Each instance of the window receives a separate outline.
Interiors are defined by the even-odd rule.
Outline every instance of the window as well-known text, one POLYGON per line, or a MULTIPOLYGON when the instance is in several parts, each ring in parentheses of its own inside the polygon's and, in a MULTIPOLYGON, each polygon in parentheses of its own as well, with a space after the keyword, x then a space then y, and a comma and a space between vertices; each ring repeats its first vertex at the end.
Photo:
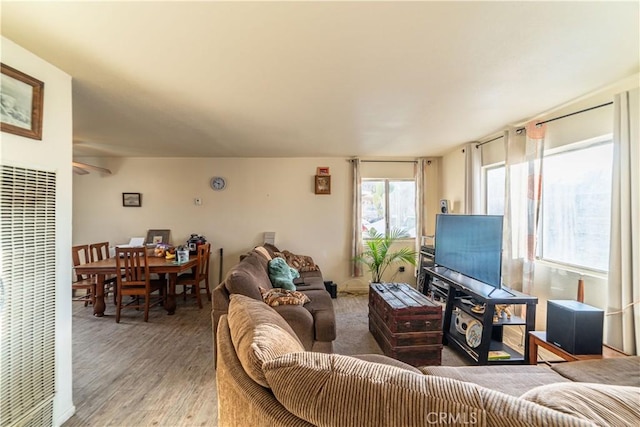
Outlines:
MULTIPOLYGON (((538 258, 557 263, 570 265, 592 270, 608 271, 610 221, 612 161, 613 147, 611 140, 595 145, 575 144, 563 147, 564 150, 545 155, 543 166, 543 178, 542 209, 539 230, 538 258)), ((505 180, 505 165, 484 168, 486 210, 487 214, 504 214, 505 180)), ((525 180, 523 168, 516 166, 513 170, 513 180, 525 180)), ((520 187, 520 192, 526 191, 526 187, 520 187)), ((516 195, 512 190, 512 201, 516 195)))
POLYGON ((603 271, 608 271, 610 224, 613 143, 609 142, 604 144, 554 154, 545 157, 543 168, 543 193, 540 255, 542 259, 603 271))
POLYGON ((486 190, 486 214, 491 215, 504 215, 505 193, 505 165, 488 168, 485 170, 486 190))
POLYGON ((414 180, 363 179, 361 188, 362 196, 362 226, 365 239, 367 231, 372 228, 384 235, 394 228, 404 230, 409 238, 416 238, 415 189, 415 184, 414 180))

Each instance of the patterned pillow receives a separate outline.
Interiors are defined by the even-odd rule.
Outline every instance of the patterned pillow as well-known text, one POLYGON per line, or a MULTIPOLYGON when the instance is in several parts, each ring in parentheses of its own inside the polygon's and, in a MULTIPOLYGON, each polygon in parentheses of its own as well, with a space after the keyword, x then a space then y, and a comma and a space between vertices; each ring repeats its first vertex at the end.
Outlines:
POLYGON ((288 264, 300 272, 319 271, 319 267, 313 261, 312 257, 303 255, 297 255, 290 252, 285 249, 282 254, 288 264))
POLYGON ((303 305, 306 303, 310 302, 310 298, 303 293, 298 291, 293 291, 280 288, 275 288, 267 290, 263 288, 259 288, 264 302, 270 306, 273 307, 281 305, 303 305))

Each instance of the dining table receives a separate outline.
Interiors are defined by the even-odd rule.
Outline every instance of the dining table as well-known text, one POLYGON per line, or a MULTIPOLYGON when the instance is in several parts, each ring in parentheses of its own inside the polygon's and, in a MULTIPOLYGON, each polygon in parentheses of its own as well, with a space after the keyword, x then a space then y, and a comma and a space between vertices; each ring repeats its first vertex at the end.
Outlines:
MULTIPOLYGON (((170 260, 163 257, 148 256, 148 260, 150 273, 168 277, 168 291, 164 306, 169 315, 174 315, 176 308, 175 289, 176 281, 178 274, 189 271, 197 266, 197 255, 190 255, 189 260, 184 262, 178 263, 175 258, 170 260)), ((94 309, 93 315, 97 317, 104 316, 105 308, 104 289, 105 277, 110 276, 115 276, 119 274, 116 264, 116 258, 112 257, 97 261, 83 264, 74 267, 78 274, 88 275, 96 277, 96 287, 94 309)))

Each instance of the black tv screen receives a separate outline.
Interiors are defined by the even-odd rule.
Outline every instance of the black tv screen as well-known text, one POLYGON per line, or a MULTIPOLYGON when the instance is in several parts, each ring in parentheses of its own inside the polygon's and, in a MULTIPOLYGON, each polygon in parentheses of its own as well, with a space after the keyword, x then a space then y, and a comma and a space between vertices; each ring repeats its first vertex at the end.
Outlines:
POLYGON ((435 243, 435 264, 444 267, 500 289, 501 279, 502 239, 503 216, 493 215, 470 215, 438 214, 436 220, 435 243))

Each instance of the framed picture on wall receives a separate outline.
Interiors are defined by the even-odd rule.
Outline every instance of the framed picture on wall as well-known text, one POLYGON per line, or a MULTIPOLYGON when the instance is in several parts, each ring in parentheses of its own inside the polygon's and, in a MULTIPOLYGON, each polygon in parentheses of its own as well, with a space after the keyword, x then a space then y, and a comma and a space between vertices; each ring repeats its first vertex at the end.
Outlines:
POLYGON ((317 167, 317 175, 330 175, 330 168, 328 167, 317 167))
POLYGON ((141 193, 122 193, 122 203, 124 207, 141 207, 141 193))
POLYGON ((315 175, 315 194, 331 194, 331 176, 327 175, 315 175))
POLYGON ((45 83, 4 64, 0 64, 0 85, 2 89, 0 95, 0 127, 2 132, 10 133, 42 141, 43 97, 45 83))

